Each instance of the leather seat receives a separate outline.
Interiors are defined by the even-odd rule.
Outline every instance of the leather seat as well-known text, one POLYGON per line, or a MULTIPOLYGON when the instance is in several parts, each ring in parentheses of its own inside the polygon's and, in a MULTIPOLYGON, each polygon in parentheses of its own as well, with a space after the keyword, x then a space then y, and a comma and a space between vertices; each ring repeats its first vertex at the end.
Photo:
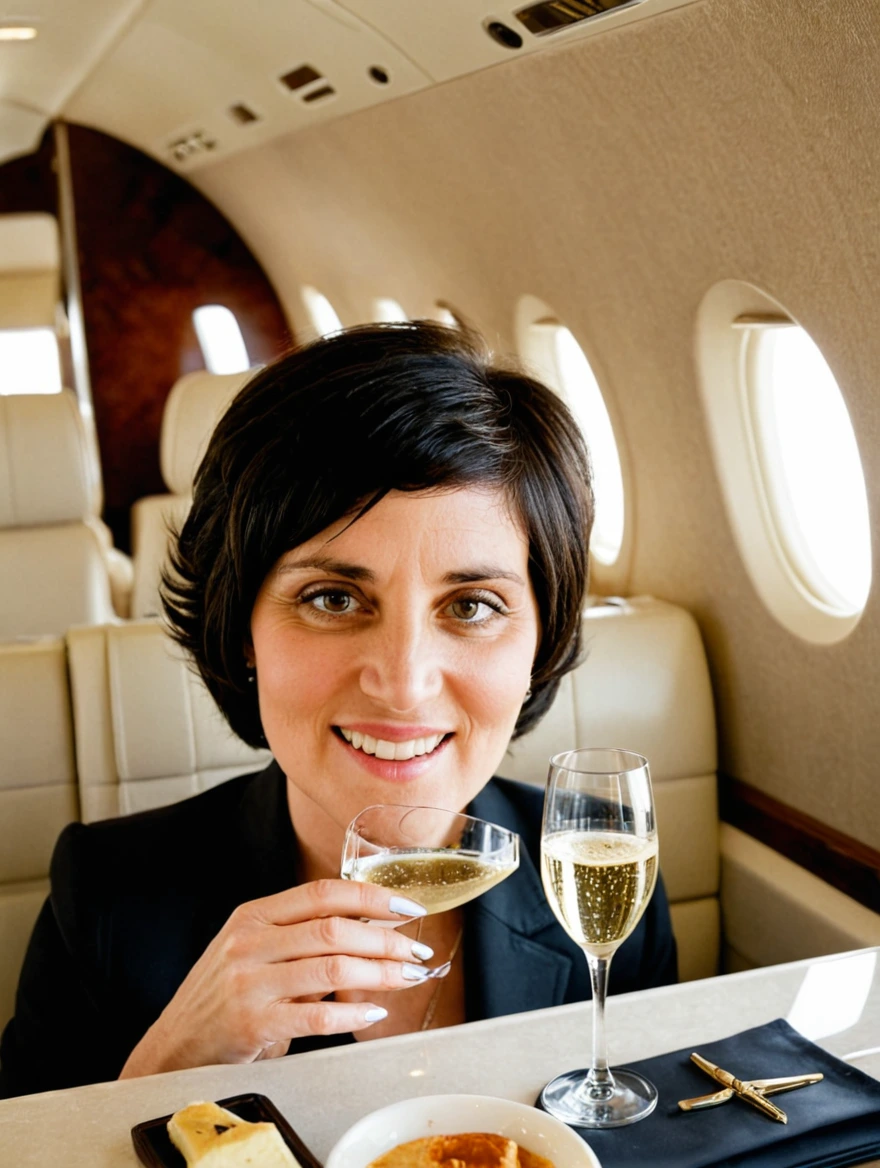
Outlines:
POLYGON ((585 661, 564 679, 554 705, 534 731, 512 745, 500 768, 504 775, 541 785, 546 781, 549 757, 566 749, 585 746, 610 746, 633 750, 647 757, 651 768, 660 844, 660 864, 669 897, 679 952, 679 970, 682 981, 718 973, 720 946, 719 880, 719 827, 716 778, 717 756, 713 697, 706 658, 697 624, 686 610, 649 597, 598 603, 586 611, 584 621, 585 661))
POLYGON ((144 810, 178 801, 239 774, 260 769, 271 759, 268 751, 253 750, 234 736, 202 683, 158 622, 147 620, 124 624, 70 629, 67 640, 76 737, 77 771, 83 822, 144 810))
POLYGON ((11 1014, 20 967, 32 927, 47 892, 49 863, 57 836, 67 823, 79 817, 73 735, 64 641, 60 638, 44 638, 26 642, 0 644, 0 753, 4 761, 0 773, 0 1029, 11 1014))
POLYGON ((205 452, 211 433, 233 398, 253 373, 221 375, 200 371, 185 376, 176 382, 169 395, 164 409, 160 443, 160 461, 163 479, 170 493, 142 498, 134 504, 131 514, 131 531, 134 566, 131 615, 134 619, 160 615, 159 586, 162 569, 167 560, 169 532, 180 528, 189 512, 194 475, 205 452))
MULTIPOLYGON (((501 767, 501 774, 544 785, 549 756, 571 746, 606 743, 635 749, 649 758, 655 783, 663 871, 671 901, 683 978, 707 976, 717 971, 720 940, 718 896, 718 822, 715 776, 716 758, 714 714, 706 661, 696 624, 684 610, 649 598, 590 608, 585 617, 588 658, 564 683, 550 713, 530 735, 514 745, 501 767)), ((68 637, 81 803, 84 821, 139 810, 180 799, 267 761, 269 753, 252 751, 234 738, 202 685, 158 624, 145 620, 125 626, 73 629, 68 637)))
POLYGON ((19 636, 62 635, 71 624, 108 622, 115 619, 106 555, 107 548, 97 516, 99 486, 76 399, 68 390, 55 394, 0 396, 0 640, 19 636))

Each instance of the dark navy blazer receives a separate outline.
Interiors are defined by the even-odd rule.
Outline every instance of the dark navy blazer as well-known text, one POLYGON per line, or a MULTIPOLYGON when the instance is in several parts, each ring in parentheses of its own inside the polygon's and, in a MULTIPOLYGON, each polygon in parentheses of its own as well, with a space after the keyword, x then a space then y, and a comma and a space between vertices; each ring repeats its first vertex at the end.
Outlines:
MULTIPOLYGON (((60 836, 51 864, 51 893, 38 918, 24 963, 13 1016, 0 1042, 0 1098, 115 1079, 133 1048, 165 1007, 205 948, 238 904, 285 890, 297 883, 297 843, 288 812, 285 777, 274 761, 265 771, 234 779, 192 798, 164 808, 89 825, 70 824, 60 836)), ((466 1016, 469 1021, 577 1001, 591 996, 585 956, 560 928, 545 899, 539 873, 542 790, 502 779, 493 779, 471 804, 469 812, 517 831, 522 836, 521 865, 513 876, 465 908, 466 1016)), ((676 981, 676 956, 665 893, 661 882, 638 928, 614 956, 609 989, 617 993, 676 981)), ((293 1040, 289 1054, 354 1040, 347 1036, 293 1040)))

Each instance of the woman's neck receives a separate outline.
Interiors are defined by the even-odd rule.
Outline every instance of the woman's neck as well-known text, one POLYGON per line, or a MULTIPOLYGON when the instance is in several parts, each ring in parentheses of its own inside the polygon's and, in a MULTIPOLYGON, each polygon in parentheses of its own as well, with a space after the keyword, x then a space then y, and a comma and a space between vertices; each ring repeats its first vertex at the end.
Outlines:
POLYGON ((344 831, 320 806, 307 796, 288 779, 287 784, 287 803, 292 824, 297 840, 303 883, 325 878, 339 878, 344 831))

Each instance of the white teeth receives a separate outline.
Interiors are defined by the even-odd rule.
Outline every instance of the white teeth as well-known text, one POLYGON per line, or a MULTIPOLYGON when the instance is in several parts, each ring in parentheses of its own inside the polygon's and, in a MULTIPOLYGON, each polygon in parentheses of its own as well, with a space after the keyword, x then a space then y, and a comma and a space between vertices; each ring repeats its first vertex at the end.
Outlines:
POLYGON ((401 742, 391 742, 340 727, 341 736, 356 749, 384 760, 404 761, 433 752, 444 738, 443 733, 401 742))

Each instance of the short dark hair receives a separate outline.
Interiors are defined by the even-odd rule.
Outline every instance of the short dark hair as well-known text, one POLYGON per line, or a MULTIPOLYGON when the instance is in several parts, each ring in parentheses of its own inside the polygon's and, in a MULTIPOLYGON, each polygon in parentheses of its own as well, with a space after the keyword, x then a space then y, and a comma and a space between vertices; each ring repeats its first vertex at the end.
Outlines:
POLYGON ((249 684, 245 652, 253 607, 264 579, 281 556, 341 519, 367 510, 389 492, 481 486, 503 489, 528 538, 530 575, 540 615, 540 640, 533 667, 531 691, 516 722, 515 737, 533 727, 551 705, 561 679, 579 659, 581 613, 588 582, 588 545, 594 510, 589 457, 579 426, 557 394, 512 365, 495 364, 474 332, 421 321, 406 324, 356 326, 298 349, 257 372, 240 391, 215 429, 195 478, 193 505, 171 553, 172 570, 163 576, 162 599, 173 637, 190 653, 204 681, 235 733, 252 746, 265 745, 255 686, 249 684))

